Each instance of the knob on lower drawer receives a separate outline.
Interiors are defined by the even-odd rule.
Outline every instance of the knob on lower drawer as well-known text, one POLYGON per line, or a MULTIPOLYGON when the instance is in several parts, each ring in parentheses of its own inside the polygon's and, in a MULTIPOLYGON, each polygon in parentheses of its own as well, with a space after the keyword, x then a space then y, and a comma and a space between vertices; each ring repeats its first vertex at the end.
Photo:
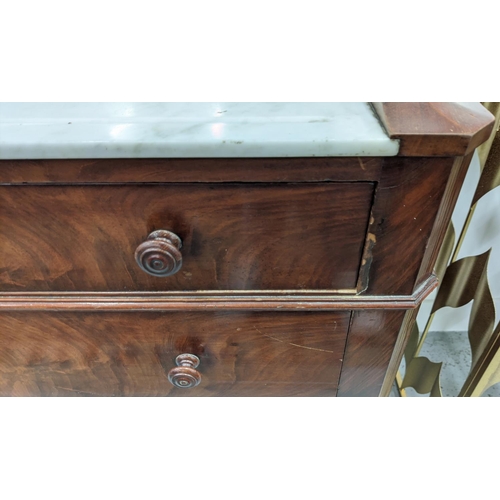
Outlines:
POLYGON ((177 366, 169 371, 168 375, 168 379, 175 387, 184 388, 189 388, 197 386, 201 381, 201 375, 195 368, 199 366, 200 360, 196 355, 185 353, 187 354, 181 354, 176 357, 176 362, 177 366))
POLYGON ((172 275, 178 272, 182 265, 182 255, 180 251, 182 244, 181 240, 175 233, 165 230, 158 230, 149 234, 146 240, 138 246, 135 252, 135 258, 140 268, 149 274, 159 277, 163 277, 172 275))

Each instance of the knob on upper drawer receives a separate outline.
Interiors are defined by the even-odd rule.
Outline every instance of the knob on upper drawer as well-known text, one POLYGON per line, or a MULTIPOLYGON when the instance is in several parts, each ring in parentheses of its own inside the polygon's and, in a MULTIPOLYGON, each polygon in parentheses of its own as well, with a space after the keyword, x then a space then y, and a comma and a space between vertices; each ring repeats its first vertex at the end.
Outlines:
POLYGON ((170 276, 178 272, 182 265, 182 255, 180 251, 182 245, 182 241, 175 233, 165 230, 158 230, 149 234, 146 240, 138 246, 135 252, 135 258, 140 268, 149 274, 160 277, 170 276))

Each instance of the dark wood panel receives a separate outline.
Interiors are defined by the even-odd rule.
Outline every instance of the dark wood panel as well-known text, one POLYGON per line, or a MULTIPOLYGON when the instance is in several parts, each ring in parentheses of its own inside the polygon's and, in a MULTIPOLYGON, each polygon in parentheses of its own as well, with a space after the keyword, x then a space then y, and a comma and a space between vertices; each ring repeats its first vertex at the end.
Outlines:
POLYGON ((299 158, 183 159, 110 159, 88 160, 0 160, 0 183, 132 183, 197 182, 294 182, 353 181, 374 180, 378 178, 382 162, 381 158, 367 157, 355 158, 299 158))
POLYGON ((399 156, 463 156, 470 153, 489 137, 494 125, 495 117, 479 103, 470 103, 464 104, 456 102, 421 102, 397 103, 372 103, 379 117, 390 137, 400 141, 399 156))
POLYGON ((339 385, 338 396, 361 397, 377 397, 380 393, 395 344, 406 312, 391 310, 366 310, 353 312, 339 385))
POLYGON ((350 314, 346 311, 335 313, 268 313, 201 312, 191 313, 33 313, 25 312, 0 314, 0 395, 18 396, 335 396, 350 314), (198 370, 202 379, 200 385, 188 389, 174 388, 167 378, 170 370, 175 367, 175 357, 183 353, 195 354, 201 361, 198 370))
POLYGON ((0 289, 4 291, 131 291, 208 290, 353 289, 356 285, 372 198, 373 184, 360 182, 354 183, 274 184, 190 184, 87 186, 0 186, 0 289), (138 267, 134 257, 135 250, 151 232, 160 229, 172 231, 182 239, 183 266, 176 275, 165 277, 151 276, 138 267))
POLYGON ((417 285, 426 280, 430 273, 432 273, 450 222, 453 211, 469 166, 472 158, 472 153, 467 156, 456 158, 449 176, 446 188, 440 208, 435 220, 434 229, 429 240, 417 279, 417 285))
POLYGON ((425 252, 429 242, 455 160, 451 158, 396 158, 387 160, 383 168, 381 180, 377 187, 373 208, 373 221, 371 225, 369 238, 373 240, 369 281, 366 291, 366 295, 404 295, 412 293, 420 281, 419 274, 425 252))

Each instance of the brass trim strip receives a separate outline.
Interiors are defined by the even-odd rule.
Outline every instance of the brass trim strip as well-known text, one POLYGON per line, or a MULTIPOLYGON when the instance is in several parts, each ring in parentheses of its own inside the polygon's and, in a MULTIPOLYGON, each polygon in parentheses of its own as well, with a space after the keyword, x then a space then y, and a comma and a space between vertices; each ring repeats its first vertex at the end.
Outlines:
POLYGON ((250 294, 240 293, 225 294, 210 292, 137 292, 133 293, 111 292, 73 292, 53 293, 43 292, 27 294, 23 293, 0 293, 0 311, 32 310, 45 311, 82 310, 90 311, 99 310, 121 311, 148 310, 210 310, 217 309, 260 310, 320 310, 376 308, 381 309, 414 309, 437 287, 438 281, 436 276, 432 273, 412 295, 396 296, 338 296, 316 292, 307 292, 288 294, 284 292, 262 292, 250 294))

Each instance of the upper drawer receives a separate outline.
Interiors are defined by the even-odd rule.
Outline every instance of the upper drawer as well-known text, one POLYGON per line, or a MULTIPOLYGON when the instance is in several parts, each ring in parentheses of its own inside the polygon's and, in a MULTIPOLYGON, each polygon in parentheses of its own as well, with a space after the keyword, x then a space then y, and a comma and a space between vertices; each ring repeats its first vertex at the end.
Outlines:
POLYGON ((207 183, 100 185, 0 186, 0 291, 185 291, 208 290, 310 290, 354 291, 356 287, 375 185, 368 182, 325 183, 207 183), (164 264, 181 257, 165 242, 153 241, 141 246, 150 233, 158 230, 174 232, 181 240, 182 266, 174 275, 160 277, 148 274, 136 262, 137 257, 159 272, 164 264))

